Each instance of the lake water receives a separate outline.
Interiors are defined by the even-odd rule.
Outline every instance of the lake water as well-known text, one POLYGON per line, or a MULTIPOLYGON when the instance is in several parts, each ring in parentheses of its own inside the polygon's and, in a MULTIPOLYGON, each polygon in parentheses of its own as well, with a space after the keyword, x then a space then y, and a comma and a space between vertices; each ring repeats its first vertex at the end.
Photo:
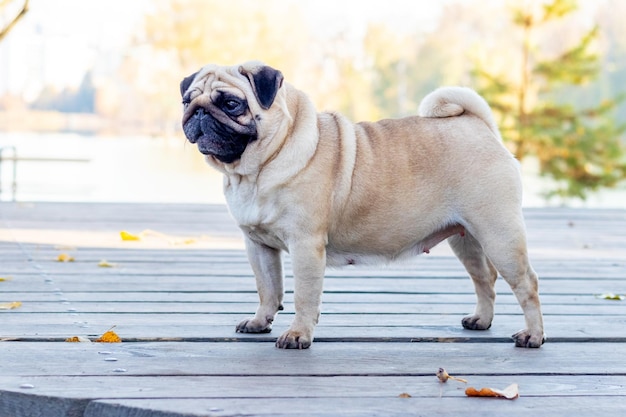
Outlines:
MULTIPOLYGON (((95 136, 67 134, 0 133, 0 147, 15 146, 19 158, 79 159, 83 162, 34 161, 18 161, 17 166, 17 201, 23 201, 142 202, 223 203, 221 175, 206 164, 194 145, 187 142, 181 133, 179 137, 95 136)), ((585 202, 572 202, 571 206, 626 208, 626 185, 618 190, 608 190, 592 196, 585 202)), ((534 171, 529 165, 525 170, 524 182, 525 192, 524 205, 528 207, 547 206, 546 202, 540 195, 546 186, 546 182, 527 172, 534 171)), ((10 185, 12 174, 12 162, 5 161, 0 164, 1 200, 11 200, 10 185)), ((10 152, 5 151, 4 156, 12 156, 10 152)), ((561 204, 553 201, 552 205, 561 204)))
MULTIPOLYGON (((224 202, 221 192, 221 175, 206 164, 194 145, 186 142, 183 137, 175 138, 86 136, 74 134, 42 134, 0 133, 0 146, 15 146, 19 158, 81 159, 87 162, 27 161, 17 161, 17 201, 148 202, 183 202, 216 203, 224 202)), ((2 184, 2 200, 10 199, 11 162, 5 161, 0 165, 2 184)), ((5 157, 12 153, 5 151, 5 157)))

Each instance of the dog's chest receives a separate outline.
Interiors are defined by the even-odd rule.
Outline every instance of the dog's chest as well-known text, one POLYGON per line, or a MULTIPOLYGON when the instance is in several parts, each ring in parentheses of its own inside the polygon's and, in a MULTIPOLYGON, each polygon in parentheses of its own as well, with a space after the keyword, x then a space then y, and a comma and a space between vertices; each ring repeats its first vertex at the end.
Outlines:
POLYGON ((227 187, 225 194, 230 212, 245 235, 253 241, 271 247, 286 250, 286 244, 283 237, 279 235, 276 231, 275 223, 278 216, 276 210, 272 209, 273 205, 269 204, 261 205, 258 200, 258 196, 251 187, 243 187, 238 183, 239 187, 227 187))

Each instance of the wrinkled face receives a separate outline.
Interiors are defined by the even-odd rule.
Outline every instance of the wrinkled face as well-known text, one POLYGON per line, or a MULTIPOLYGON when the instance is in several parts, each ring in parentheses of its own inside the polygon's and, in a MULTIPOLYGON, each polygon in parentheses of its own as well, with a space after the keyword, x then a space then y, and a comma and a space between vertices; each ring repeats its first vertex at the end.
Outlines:
POLYGON ((226 67, 208 66, 183 80, 180 85, 184 108, 182 124, 184 133, 189 141, 196 144, 202 154, 213 157, 222 163, 229 164, 240 159, 248 144, 257 139, 257 125, 258 113, 269 109, 282 82, 282 74, 278 71, 266 66, 257 63, 234 67, 226 67), (255 100, 254 104, 248 101, 255 100))

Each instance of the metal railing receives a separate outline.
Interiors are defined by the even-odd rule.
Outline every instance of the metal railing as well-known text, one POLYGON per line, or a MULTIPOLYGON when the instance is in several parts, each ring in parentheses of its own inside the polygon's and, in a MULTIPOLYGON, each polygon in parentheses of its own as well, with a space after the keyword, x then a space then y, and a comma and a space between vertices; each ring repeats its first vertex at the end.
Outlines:
POLYGON ((12 201, 16 201, 17 187, 17 152, 15 146, 7 146, 3 147, 0 147, 0 198, 2 195, 2 162, 6 160, 13 162, 12 171, 12 178, 11 187, 12 197, 12 201), (12 158, 7 158, 3 155, 8 151, 12 152, 12 158))
POLYGON ((11 192, 11 201, 16 201, 18 181, 17 180, 17 161, 30 162, 78 162, 83 163, 92 161, 90 159, 82 158, 62 158, 40 157, 18 157, 15 146, 5 146, 0 148, 0 199, 2 196, 3 191, 2 187, 3 183, 2 178, 2 163, 5 161, 9 161, 13 163, 12 167, 11 192), (11 152, 11 156, 5 156, 5 152, 11 152))

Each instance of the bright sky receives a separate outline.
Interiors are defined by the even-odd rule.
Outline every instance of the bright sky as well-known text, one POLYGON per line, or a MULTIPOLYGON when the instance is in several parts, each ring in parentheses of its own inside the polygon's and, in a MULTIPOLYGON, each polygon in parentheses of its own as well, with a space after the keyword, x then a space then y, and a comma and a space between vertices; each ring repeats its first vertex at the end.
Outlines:
MULTIPOLYGON (((123 46, 129 41, 132 31, 144 13, 154 7, 155 0, 31 0, 29 11, 0 45, 0 95, 8 91, 33 98, 38 95, 43 85, 50 84, 58 88, 77 86, 88 69, 93 69, 96 75, 113 71, 122 59, 123 46)), ((426 32, 434 28, 443 7, 462 0, 324 0, 306 1, 298 0, 278 0, 286 3, 297 3, 320 35, 341 31, 356 38, 364 33, 368 21, 392 22, 394 28, 401 31, 420 29, 426 32)), ((591 5, 597 6, 600 0, 581 0, 582 9, 587 9, 591 5)), ((228 0, 233 2, 242 0, 228 0)))
MULTIPOLYGON (((155 6, 152 0, 109 0, 105 1, 87 0, 31 0, 29 11, 0 46, 0 94, 8 90, 14 93, 25 93, 27 97, 36 96, 44 83, 61 87, 78 85, 87 69, 95 67, 95 71, 107 72, 119 62, 122 50, 134 27, 140 20, 143 13, 155 6)), ((311 19, 313 27, 317 27, 320 34, 343 31, 357 37, 364 31, 368 21, 375 20, 393 21, 398 30, 411 30, 415 28, 432 29, 443 5, 454 0, 385 0, 319 0, 313 1, 281 0, 286 3, 297 2, 303 10, 304 15, 311 19)))

